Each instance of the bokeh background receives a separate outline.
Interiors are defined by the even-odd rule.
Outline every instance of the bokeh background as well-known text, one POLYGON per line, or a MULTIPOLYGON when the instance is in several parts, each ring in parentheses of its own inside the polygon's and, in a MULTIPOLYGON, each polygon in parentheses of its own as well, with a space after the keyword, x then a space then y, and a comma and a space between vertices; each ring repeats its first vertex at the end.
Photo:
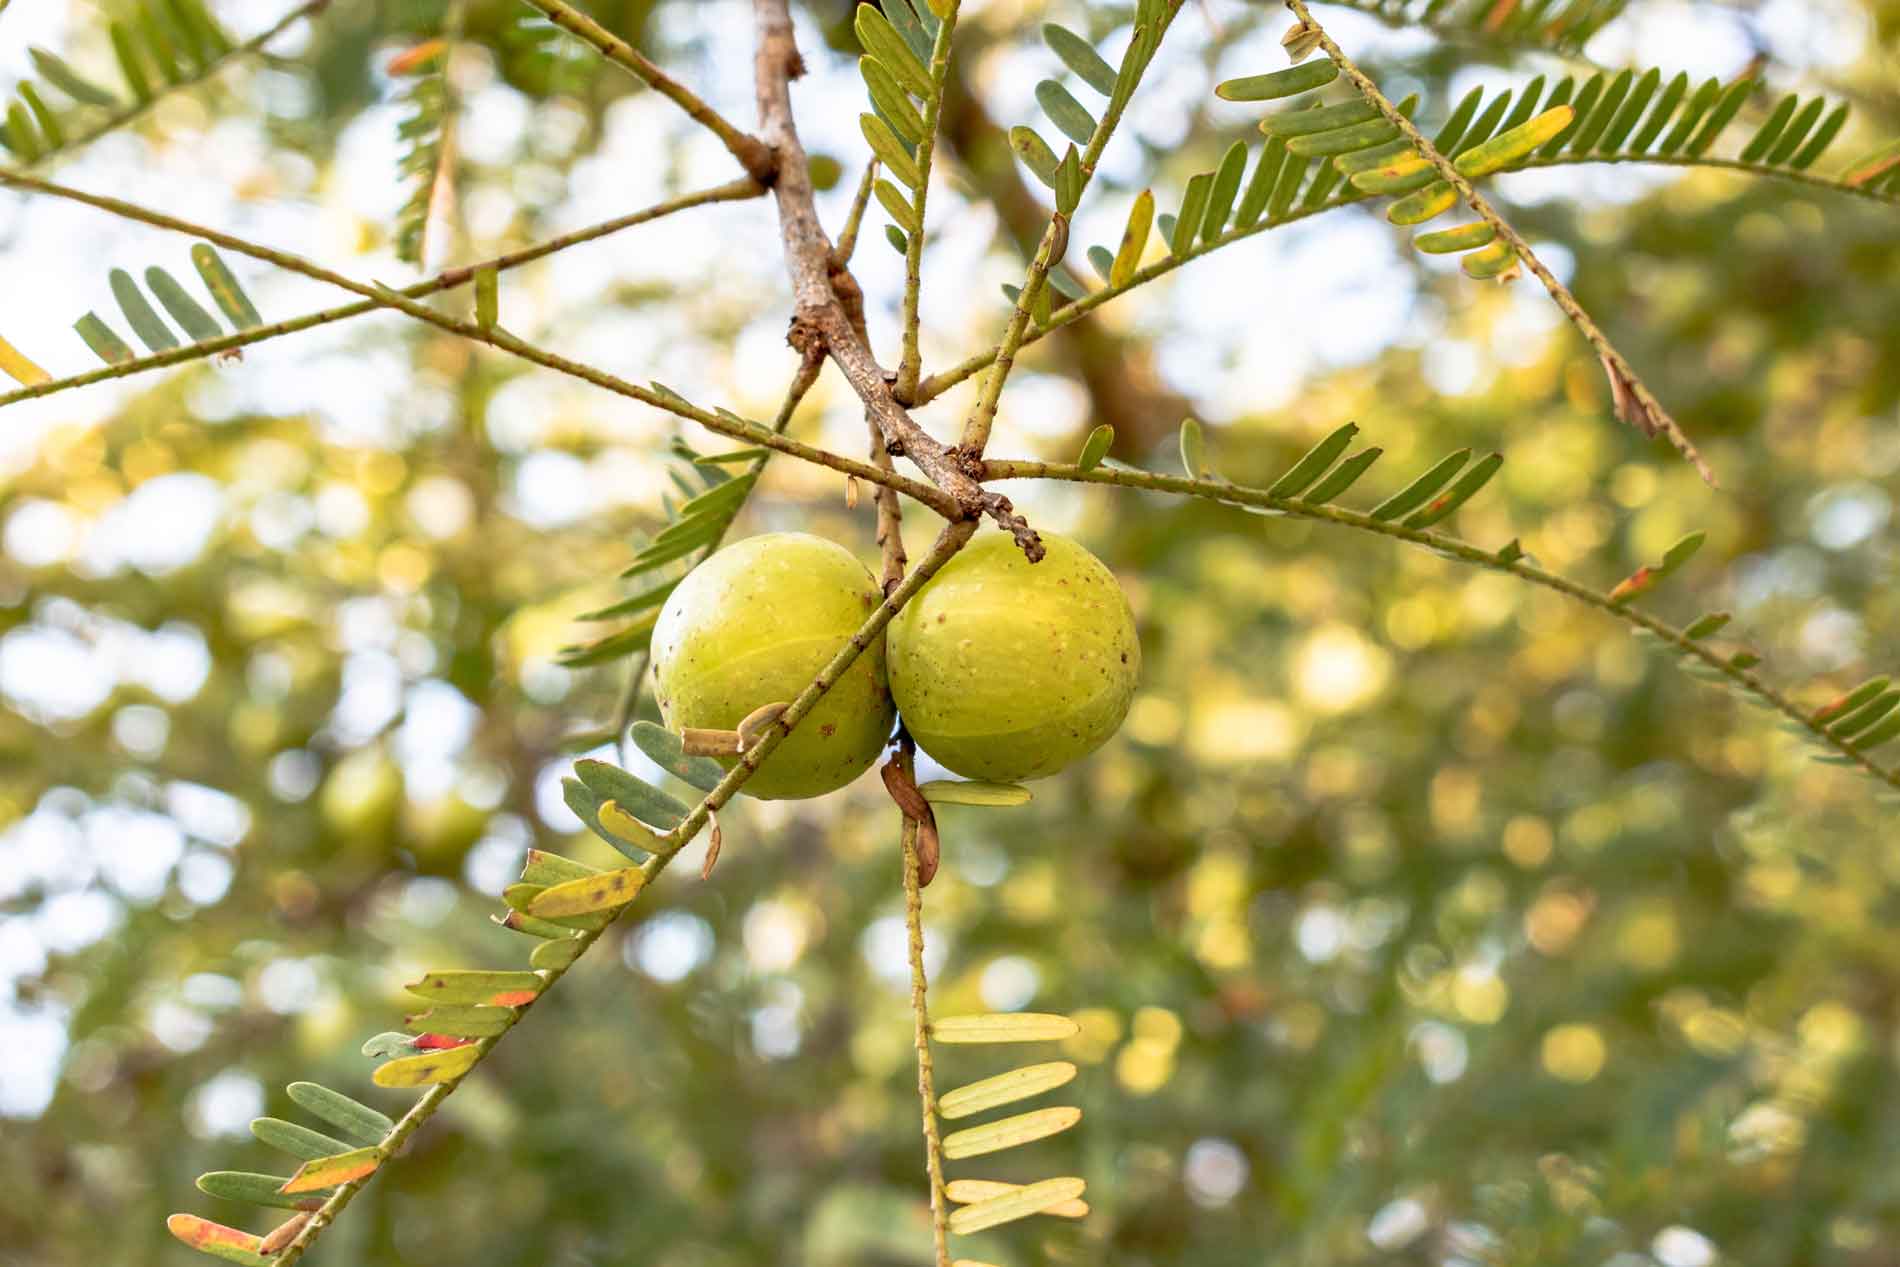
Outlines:
MULTIPOLYGON (((1017 810, 945 810, 945 869, 927 895, 936 1006, 1074 1012, 1082 1126, 980 1173, 1086 1176, 1093 1216, 1003 1229, 976 1256, 1022 1265, 1900 1263, 1900 853, 1875 789, 1578 606, 1377 538, 1111 489, 1011 487, 1036 523, 1077 533, 1119 571, 1142 623, 1147 678, 1121 736, 1017 810)), ((240 363, 194 366, 8 407, 0 438, 0 1263, 188 1262, 162 1225, 174 1209, 247 1222, 191 1187, 200 1171, 281 1167, 246 1131, 304 1077, 401 1109, 356 1049, 404 1011, 398 985, 426 966, 515 964, 521 945, 485 919, 529 844, 608 861, 560 802, 558 777, 612 717, 624 669, 556 665, 660 511, 675 420, 386 314, 254 347, 240 363)), ((1352 208, 1232 246, 1035 347, 1009 385, 993 453, 1066 457, 1105 420, 1124 459, 1173 470, 1170 435, 1187 412, 1205 420, 1223 473, 1258 483, 1347 419, 1389 451, 1378 490, 1456 446, 1504 452, 1504 474, 1453 526, 1605 587, 1695 528, 1711 545, 1652 605, 1674 620, 1722 607, 1804 704, 1900 663, 1893 498, 1900 489, 1900 225, 1891 208, 1721 172, 1576 168, 1500 179, 1501 200, 1712 458, 1722 491, 1611 420, 1601 372, 1534 283, 1483 287, 1415 254, 1373 212, 1352 208)), ((873 778, 819 803, 736 806, 712 880, 676 868, 508 1041, 325 1239, 318 1262, 896 1266, 927 1261, 893 810, 873 778)), ((439 26, 439 3, 341 0, 255 60, 56 166, 65 182, 132 198, 395 284, 400 98, 385 63, 439 26)), ((458 227, 439 256, 474 259, 734 175, 716 144, 577 45, 523 39, 511 4, 473 0, 453 73, 463 99, 458 227)), ((769 418, 795 365, 770 204, 754 201, 654 223, 505 276, 503 323, 546 346, 702 401, 769 418)), ((927 366, 993 343, 1038 212, 997 128, 1033 118, 1042 20, 1110 33, 1112 7, 971 0, 924 294, 927 366)), ((1900 6, 1886 0, 1636 1, 1586 48, 1595 61, 1727 77, 1760 58, 1765 79, 1855 101, 1844 156, 1900 134, 1900 6)), ((1208 0, 1179 19, 1077 223, 1076 243, 1114 242, 1132 195, 1152 184, 1164 209, 1259 113, 1214 100, 1214 79, 1278 66, 1279 8, 1208 0)), ((0 333, 57 374, 91 363, 70 322, 110 303, 108 267, 186 269, 186 242, 68 205, 0 195, 0 333)), ((749 5, 601 0, 586 7, 742 119, 750 119, 749 5)), ((1437 119, 1468 86, 1522 81, 1563 59, 1400 31, 1324 6, 1337 38, 1437 119)), ((820 205, 835 233, 863 160, 847 4, 801 6, 803 135, 844 172, 820 205)), ((828 472, 775 461, 737 530, 811 529, 872 555, 871 517, 828 472)), ((106 0, 41 0, 0 14, 0 83, 30 72, 29 43, 104 69, 106 0)), ((879 348, 890 362, 901 266, 872 215, 857 263, 879 348)), ((863 425, 839 378, 826 374, 794 430, 857 452, 863 425)), ((324 288, 237 262, 267 321, 335 302, 324 288)), ((217 5, 233 32, 261 30, 285 5, 217 5)), ((952 1049, 938 1067, 952 1086, 1000 1066, 952 1049)), ((923 415, 946 434, 969 398, 954 392, 923 415)))

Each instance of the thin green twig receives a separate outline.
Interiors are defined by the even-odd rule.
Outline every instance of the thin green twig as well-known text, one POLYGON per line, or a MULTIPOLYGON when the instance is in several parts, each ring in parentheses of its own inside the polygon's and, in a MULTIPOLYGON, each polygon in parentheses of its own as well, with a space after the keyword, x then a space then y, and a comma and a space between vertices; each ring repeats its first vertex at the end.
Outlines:
POLYGON ((952 40, 960 11, 960 0, 951 0, 941 18, 933 44, 929 73, 932 94, 925 103, 923 115, 923 135, 916 148, 915 161, 919 177, 913 193, 912 210, 917 229, 907 240, 902 318, 902 351, 893 392, 900 403, 907 402, 916 387, 921 371, 919 304, 921 289, 921 263, 927 224, 926 204, 947 79, 951 64, 952 40))
MULTIPOLYGON (((698 191, 476 263, 444 270, 431 278, 404 288, 398 293, 415 300, 469 284, 477 272, 490 268, 502 273, 574 246, 693 207, 760 197, 766 190, 748 177, 698 191)), ((233 334, 21 388, 0 395, 0 407, 26 399, 53 394, 86 385, 207 358, 279 337, 392 306, 379 296, 365 301, 326 309, 281 322, 238 331, 233 334)), ((0 184, 8 178, 0 171, 0 184)))
POLYGON ((1842 738, 1751 669, 1741 667, 1677 627, 1589 587, 1539 567, 1525 558, 1509 559, 1436 531, 1414 528, 1331 505, 1311 503, 1221 481, 1177 477, 1118 467, 1100 466, 1086 470, 1072 464, 990 460, 983 465, 985 480, 1030 478, 1062 480, 1175 493, 1240 506, 1271 510, 1293 517, 1337 525, 1423 546, 1454 560, 1514 576, 1594 608, 1663 641, 1683 657, 1692 658, 1807 733, 1813 740, 1887 785, 1900 791, 1900 767, 1885 769, 1849 739, 1842 738))

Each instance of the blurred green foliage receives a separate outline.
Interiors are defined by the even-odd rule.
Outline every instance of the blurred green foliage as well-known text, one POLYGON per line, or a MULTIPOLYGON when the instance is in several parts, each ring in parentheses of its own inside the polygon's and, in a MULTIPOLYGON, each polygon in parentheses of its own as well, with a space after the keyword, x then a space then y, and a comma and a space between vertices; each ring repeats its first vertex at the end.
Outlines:
MULTIPOLYGON (((1882 1264, 1900 1235, 1895 834, 1867 784, 1560 598, 1383 541, 1156 496, 1075 490, 1019 498, 1115 566, 1141 618, 1147 678, 1120 739, 1017 810, 943 809, 944 869, 928 894, 938 1013, 1021 1005, 1077 1015, 1079 1129, 970 1177, 1086 1176, 1091 1217, 1003 1228, 972 1255, 1020 1264, 1882 1264)), ((520 365, 388 318, 347 334, 352 354, 402 355, 435 419, 364 440, 313 410, 207 409, 208 387, 247 368, 198 366, 75 403, 0 480, 0 960, 11 996, 0 1019, 0 1263, 186 1262, 162 1226, 174 1209, 244 1221, 191 1187, 201 1171, 279 1166, 244 1131, 254 1112, 296 1116, 281 1088, 310 1077, 399 1112, 403 1096, 371 1092, 358 1044, 404 1010, 397 985, 424 967, 515 964, 521 943, 483 918, 529 843, 604 864, 615 855, 573 829, 549 780, 614 713, 618 672, 553 666, 659 512, 667 431, 522 390, 520 365), (188 557, 46 545, 144 521, 124 509, 157 486, 217 512, 188 557), (524 511, 523 471, 553 453, 566 479, 635 484, 596 512, 564 520, 524 511)), ((1722 491, 1611 423, 1600 369, 1530 287, 1483 287, 1401 252, 1386 279, 1413 328, 1367 361, 1308 371, 1288 404, 1252 409, 1211 404, 1232 364, 1171 357, 1167 317, 1209 286, 1289 304, 1249 245, 1102 314, 1133 385, 1194 400, 1223 474, 1258 485, 1347 418, 1405 471, 1461 445, 1504 451, 1504 474, 1454 525, 1481 545, 1517 538, 1544 564, 1605 587, 1694 528, 1710 548, 1651 603, 1674 620, 1727 607, 1774 677, 1810 706, 1895 663, 1900 604, 1891 508, 1900 483, 1900 231, 1889 208, 1706 171, 1633 182, 1501 185, 1506 211, 1568 257, 1575 290, 1722 472, 1722 491)), ((928 1240, 904 967, 895 815, 874 779, 818 803, 738 805, 711 881, 669 874, 366 1192, 317 1252, 335 1263, 905 1264, 926 1262, 928 1240)), ((520 210, 481 240, 484 255, 559 226, 632 82, 522 28, 514 5, 471 3, 466 32, 522 114, 515 139, 468 161, 469 189, 508 192, 520 210)), ((230 75, 215 110, 325 173, 349 133, 392 126, 381 60, 436 29, 439 4, 337 4, 293 56, 230 75), (258 87, 266 73, 302 83, 294 110, 258 87)), ((540 333, 654 315, 756 413, 790 374, 732 356, 741 328, 785 299, 628 277, 540 333)), ((688 75, 745 60, 744 5, 595 4, 597 17, 688 75)), ((870 502, 849 510, 834 476, 776 461, 736 531, 803 526, 872 554, 870 502)), ((1830 71, 1872 137, 1900 134, 1896 5, 1844 0, 1863 55, 1830 71)), ((1174 146, 1147 137, 1113 188, 1170 190, 1221 153, 1232 126, 1198 112, 1174 146)), ((1223 51, 1279 25, 1277 11, 1218 4, 1177 65, 1201 102, 1223 51)), ((1378 70, 1442 98, 1487 51, 1418 41, 1384 44, 1378 70)), ((978 7, 965 64, 991 71, 1030 48, 1042 4, 978 7)), ((1105 382, 1092 344, 1057 337, 1029 354, 1026 392, 1105 382)), ((1105 402, 1082 398, 1073 427, 1002 432, 1042 456, 1070 457, 1105 402)), ((794 429, 854 414, 842 385, 827 378, 794 429)), ((688 188, 686 147, 669 131, 649 147, 670 188, 688 188)), ((844 77, 800 104, 844 121, 859 108, 844 77)), ((954 1049, 938 1061, 946 1087, 1005 1067, 954 1049)), ((1005 309, 971 287, 968 336, 993 339, 1005 309)), ((1121 452, 1159 470, 1175 414, 1121 452)), ((141 126, 154 153, 198 140, 164 115, 141 126)), ((242 197, 274 196, 267 147, 242 197)), ((389 224, 353 223, 362 250, 387 248, 389 224)), ((1773 5, 1695 6, 1744 25, 1773 5)), ((844 39, 845 4, 812 14, 844 39)))

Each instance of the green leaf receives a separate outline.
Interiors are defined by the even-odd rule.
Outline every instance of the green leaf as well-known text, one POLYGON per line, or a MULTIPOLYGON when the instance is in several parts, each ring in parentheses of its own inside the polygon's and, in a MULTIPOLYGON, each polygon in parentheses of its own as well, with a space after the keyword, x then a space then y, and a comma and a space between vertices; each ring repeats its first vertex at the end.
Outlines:
POLYGON ((1376 521, 1384 522, 1406 515, 1424 505, 1460 471, 1470 459, 1470 450, 1464 449, 1447 456, 1398 493, 1381 503, 1370 512, 1370 517, 1376 521))
POLYGON ((411 1034, 435 1033, 456 1037, 478 1038, 498 1036, 514 1024, 515 1013, 512 1008, 475 1004, 444 1004, 404 1017, 403 1028, 411 1034))
POLYGON ((1456 190, 1447 182, 1439 181, 1390 204, 1386 213, 1389 223, 1400 226, 1409 226, 1425 222, 1451 209, 1458 201, 1456 190))
POLYGON ((667 831, 676 826, 687 816, 688 807, 666 793, 653 787, 629 773, 603 761, 583 759, 575 763, 575 772, 589 791, 602 800, 612 800, 628 813, 646 823, 667 831))
POLYGON ((1208 202, 1214 173, 1204 172, 1191 177, 1186 188, 1180 213, 1176 216, 1170 237, 1170 248, 1175 257, 1185 256, 1192 248, 1208 202))
POLYGON ((1607 154, 1617 152, 1631 132, 1661 85, 1661 70, 1652 67, 1638 80, 1599 138, 1595 147, 1598 152, 1607 154))
POLYGON ((1457 170, 1468 179, 1476 180, 1499 170, 1525 157, 1564 131, 1574 121, 1574 109, 1569 106, 1558 106, 1465 152, 1454 162, 1457 170))
POLYGON ((1484 96, 1484 88, 1477 87, 1471 89, 1460 101, 1439 131, 1432 139, 1433 148, 1444 154, 1454 155, 1484 96))
POLYGON ((1179 445, 1185 472, 1192 479, 1205 479, 1211 474, 1207 460, 1204 430, 1198 420, 1190 416, 1184 419, 1179 434, 1179 445))
POLYGON ((937 1042, 952 1044, 978 1044, 1062 1040, 1080 1032, 1079 1026, 1070 1018, 1057 1014, 1019 1012, 954 1016, 930 1022, 930 1037, 937 1042))
POLYGON ((288 1177, 237 1171, 213 1171, 199 1176, 195 1184, 201 1191, 214 1198, 273 1208, 296 1209, 306 1206, 313 1198, 309 1194, 287 1195, 280 1190, 289 1181, 288 1177))
POLYGON ((860 115, 861 133, 875 155, 890 174, 912 189, 919 185, 921 178, 917 165, 887 123, 875 114, 865 113, 860 115))
POLYGON ((1861 752, 1868 752, 1889 742, 1900 735, 1900 713, 1890 715, 1878 725, 1858 736, 1852 741, 1861 752))
POLYGON ((480 1059, 481 1049, 475 1042, 454 1047, 434 1049, 396 1058, 378 1066, 372 1075, 372 1081, 378 1086, 389 1088, 417 1088, 454 1080, 466 1074, 480 1059))
POLYGON ((1346 492, 1383 454, 1383 448, 1373 447, 1353 456, 1344 462, 1300 500, 1310 505, 1324 505, 1346 492))
POLYGON ((113 269, 109 275, 112 291, 135 334, 154 354, 179 347, 179 340, 163 322, 139 290, 129 273, 122 269, 113 269))
POLYGON ((1339 67, 1328 58, 1319 58, 1294 67, 1264 74, 1228 80, 1216 86, 1215 94, 1223 100, 1241 102, 1276 100, 1320 88, 1334 81, 1339 75, 1339 67))
POLYGON ((1695 133, 1698 125, 1723 92, 1720 80, 1711 77, 1699 86, 1675 125, 1656 152, 1667 157, 1676 154, 1695 133))
POLYGON ((1753 163, 1762 159, 1776 146, 1793 115, 1799 99, 1797 94, 1787 94, 1782 97, 1763 124, 1741 151, 1740 162, 1753 163))
POLYGON ((1065 1085, 1077 1075, 1077 1068, 1072 1062, 1060 1061, 1022 1067, 960 1087, 941 1096, 937 1107, 942 1118, 953 1120, 1022 1100, 1065 1085))
MULTIPOLYGON (((1057 169, 1053 188, 1058 212, 1065 216, 1072 215, 1076 209, 1083 191, 1083 183, 1078 152, 1072 143, 1067 149, 1057 169)), ((1050 276, 1051 283, 1059 285, 1054 279, 1058 275, 1052 272, 1050 276)))
POLYGON ((1688 563, 1706 542, 1706 533, 1698 531, 1686 535, 1669 548, 1664 554, 1659 571, 1663 575, 1673 573, 1688 563))
POLYGON ((1277 498, 1295 498, 1312 486, 1338 459, 1359 432, 1358 424, 1350 422, 1336 429, 1311 448, 1267 490, 1269 496, 1277 498))
POLYGON ((871 4, 859 4, 853 24, 861 47, 884 67, 902 88, 920 99, 930 100, 932 87, 928 71, 910 46, 880 10, 871 4))
POLYGON ((1093 428, 1086 439, 1077 461, 1077 466, 1084 471, 1092 470, 1103 460, 1113 443, 1115 434, 1113 427, 1107 424, 1101 424, 1093 428))
POLYGON ((948 804, 990 807, 1013 807, 1028 803, 1033 797, 1028 788, 1015 784, 968 780, 933 780, 919 786, 920 793, 933 804, 948 804))
POLYGON ((1038 83, 1034 93, 1045 114, 1056 127, 1078 145, 1088 146, 1096 130, 1096 120, 1084 106, 1057 81, 1047 78, 1038 83))
POLYGON ((1689 78, 1686 72, 1680 72, 1663 88, 1661 97, 1645 122, 1628 146, 1629 152, 1641 154, 1647 152, 1661 134, 1688 91, 1689 78))
POLYGON ((1718 612, 1704 615, 1688 626, 1684 632, 1685 637, 1697 640, 1709 637, 1727 626, 1733 620, 1730 612, 1718 612))
POLYGON ((1111 285, 1119 288, 1127 286, 1139 267, 1151 231, 1154 215, 1155 201, 1151 190, 1144 189, 1134 200, 1115 259, 1110 279, 1111 285))
POLYGON ((427 973, 416 981, 404 985, 405 990, 432 1003, 473 1005, 480 1004, 501 1007, 520 1006, 539 994, 544 982, 535 972, 515 970, 441 970, 427 973))
POLYGON ((1743 77, 1732 84, 1724 92, 1707 119, 1688 146, 1688 153, 1696 157, 1705 154, 1739 110, 1757 85, 1753 77, 1743 77))
POLYGON ((133 35, 122 21, 114 21, 109 24, 108 30, 115 57, 129 89, 136 100, 142 103, 150 100, 153 95, 149 79, 142 61, 139 56, 133 35))
POLYGON ((1900 690, 1889 690, 1843 717, 1830 728, 1836 736, 1852 739, 1856 734, 1866 731, 1894 711, 1896 705, 1900 705, 1900 690))
POLYGON ((1506 112, 1510 106, 1513 94, 1508 89, 1492 101, 1466 131, 1455 153, 1447 153, 1454 158, 1486 142, 1500 129, 1500 123, 1507 130, 1527 120, 1535 99, 1520 100, 1517 109, 1511 109, 1508 122, 1506 112), (1524 117, 1518 118, 1520 111, 1524 117))
POLYGON ((1600 98, 1590 109, 1569 138, 1568 145, 1573 153, 1580 155, 1592 152, 1620 109, 1630 90, 1635 75, 1632 70, 1624 69, 1609 81, 1600 98))
POLYGON ((1787 164, 1795 170, 1806 170, 1822 156, 1841 130, 1850 114, 1851 107, 1844 102, 1830 114, 1808 142, 1787 164))
POLYGON ((1334 157, 1333 164, 1348 177, 1387 166, 1405 158, 1422 159, 1409 140, 1401 138, 1383 145, 1334 157))
POLYGON ((1235 141, 1230 145, 1216 171, 1200 230, 1203 241, 1210 244, 1220 236, 1226 225, 1234 204, 1247 163, 1247 150, 1244 141, 1235 141))
POLYGON ((585 948, 584 943, 571 936, 546 940, 534 947, 530 955, 530 964, 535 969, 552 972, 563 971, 575 961, 585 948))
MULTIPOLYGON (((1038 1110, 949 1133, 942 1140, 943 1155, 951 1161, 985 1155, 1037 1141, 1067 1130, 1077 1123, 1082 1115, 1080 1108, 1064 1106, 1038 1110)), ((1071 1199, 1076 1193, 1070 1193, 1062 1199, 1071 1199)))
POLYGON ((1463 226, 1419 235, 1413 242, 1414 248, 1425 254, 1449 254, 1473 249, 1490 244, 1496 238, 1496 231, 1488 222, 1478 221, 1463 226))
POLYGON ((1112 283, 1115 255, 1105 247, 1097 244, 1088 247, 1086 255, 1090 263, 1104 283, 1112 283))
POLYGON ((1284 141, 1270 137, 1264 146, 1235 215, 1235 226, 1243 229, 1250 228, 1259 222, 1277 183, 1286 155, 1284 141))
POLYGON ((31 47, 28 51, 33 63, 43 77, 79 104, 107 107, 117 106, 120 102, 111 92, 86 79, 56 54, 40 47, 31 47))
POLYGON ((1481 280, 1499 277, 1507 272, 1517 261, 1515 250, 1506 241, 1496 241, 1465 256, 1461 263, 1462 270, 1472 278, 1481 280))
POLYGON ((74 328, 92 351, 108 364, 119 364, 135 359, 136 353, 101 319, 93 313, 89 312, 76 322, 74 328))
POLYGON ((289 1084, 287 1092, 293 1102, 340 1131, 344 1137, 358 1144, 378 1144, 394 1129, 395 1122, 386 1115, 349 1097, 314 1082, 300 1081, 289 1084))
POLYGON ((907 233, 914 233, 919 226, 914 207, 911 201, 891 182, 880 178, 874 183, 874 194, 894 223, 907 233))
POLYGON ((961 1235, 972 1234, 1043 1212, 1050 1207, 1076 1200, 1086 1189, 1085 1181, 1077 1177, 1066 1177, 1046 1180, 1020 1187, 1008 1193, 964 1206, 949 1215, 949 1231, 961 1235))
POLYGON ((477 270, 474 277, 476 323, 485 330, 493 329, 498 320, 498 270, 491 265, 477 270))
POLYGON ((902 139, 913 144, 921 140, 925 131, 924 120, 891 71, 875 57, 860 57, 859 68, 873 103, 881 116, 902 139))
POLYGON ((1056 179, 1057 159, 1048 145, 1034 129, 1023 125, 1018 125, 1011 128, 1008 135, 1011 147, 1018 157, 1044 185, 1053 189, 1056 179))
POLYGON ((650 721, 636 721, 630 731, 630 737, 635 746, 658 766, 701 791, 711 791, 723 779, 725 771, 717 762, 709 758, 685 754, 680 736, 650 721))
POLYGON ((212 317, 187 293, 179 283, 161 268, 154 266, 146 269, 145 278, 148 287, 177 324, 181 327, 192 341, 197 342, 219 338, 223 332, 212 317))
POLYGON ((345 1142, 291 1122, 269 1117, 261 1117, 251 1121, 250 1128, 254 1137, 266 1146, 306 1161, 346 1151, 351 1147, 345 1142))
POLYGON ((1400 136, 1399 128, 1381 117, 1351 126, 1307 135, 1294 136, 1286 142, 1289 153, 1307 157, 1328 157, 1357 151, 1389 143, 1400 136))
POLYGON ((1316 134, 1378 120, 1382 117, 1376 106, 1364 100, 1311 109, 1286 111, 1263 120, 1259 128, 1270 136, 1289 138, 1316 134))
POLYGON ((1115 91, 1116 73, 1084 38, 1056 24, 1045 24, 1042 29, 1044 41, 1063 64, 1093 89, 1105 97, 1111 96, 1115 91))
POLYGON ((1480 491, 1497 472, 1504 460, 1501 454, 1493 453, 1480 461, 1463 474, 1452 487, 1405 520, 1404 527, 1418 529, 1428 528, 1448 518, 1480 491))
POLYGON ((191 249, 192 262, 213 299, 235 329, 241 330, 253 328, 263 324, 259 313, 217 251, 209 243, 196 243, 191 249))
POLYGON ((58 117, 43 100, 31 82, 22 82, 16 86, 20 98, 27 105, 39 127, 48 148, 56 150, 64 146, 66 139, 63 126, 58 117))
MULTIPOLYGON (((340 1152, 332 1156, 309 1160, 284 1184, 283 1192, 288 1195, 317 1191, 360 1180, 373 1173, 380 1165, 384 1155, 378 1147, 367 1147, 340 1152)), ((415 1085, 407 1083, 383 1083, 380 1085, 415 1085)), ((475 1048, 467 1048, 463 1049, 474 1053, 475 1048)), ((405 1059, 416 1060, 421 1058, 411 1057, 405 1059)))
MULTIPOLYGON (((1588 120, 1602 94, 1605 81, 1603 73, 1596 73, 1587 80, 1577 94, 1574 104, 1574 115, 1569 125, 1563 129, 1538 152, 1544 157, 1554 157, 1566 147, 1582 124, 1588 120)), ((1556 103, 1552 102, 1549 108, 1555 108, 1556 103)))

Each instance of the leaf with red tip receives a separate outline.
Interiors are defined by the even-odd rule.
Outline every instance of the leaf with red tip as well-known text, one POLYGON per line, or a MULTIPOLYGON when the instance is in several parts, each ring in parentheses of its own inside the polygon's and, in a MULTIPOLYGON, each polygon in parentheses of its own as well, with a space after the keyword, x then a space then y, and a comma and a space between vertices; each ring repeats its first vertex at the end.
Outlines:
POLYGON ((173 1236, 191 1248, 228 1261, 259 1267, 271 1261, 259 1252, 262 1243, 259 1237, 186 1213, 175 1213, 168 1218, 167 1227, 173 1236))
POLYGON ((530 1001, 538 994, 543 982, 536 972, 519 970, 447 970, 429 973, 404 987, 410 993, 437 1003, 517 1006, 530 1001))

